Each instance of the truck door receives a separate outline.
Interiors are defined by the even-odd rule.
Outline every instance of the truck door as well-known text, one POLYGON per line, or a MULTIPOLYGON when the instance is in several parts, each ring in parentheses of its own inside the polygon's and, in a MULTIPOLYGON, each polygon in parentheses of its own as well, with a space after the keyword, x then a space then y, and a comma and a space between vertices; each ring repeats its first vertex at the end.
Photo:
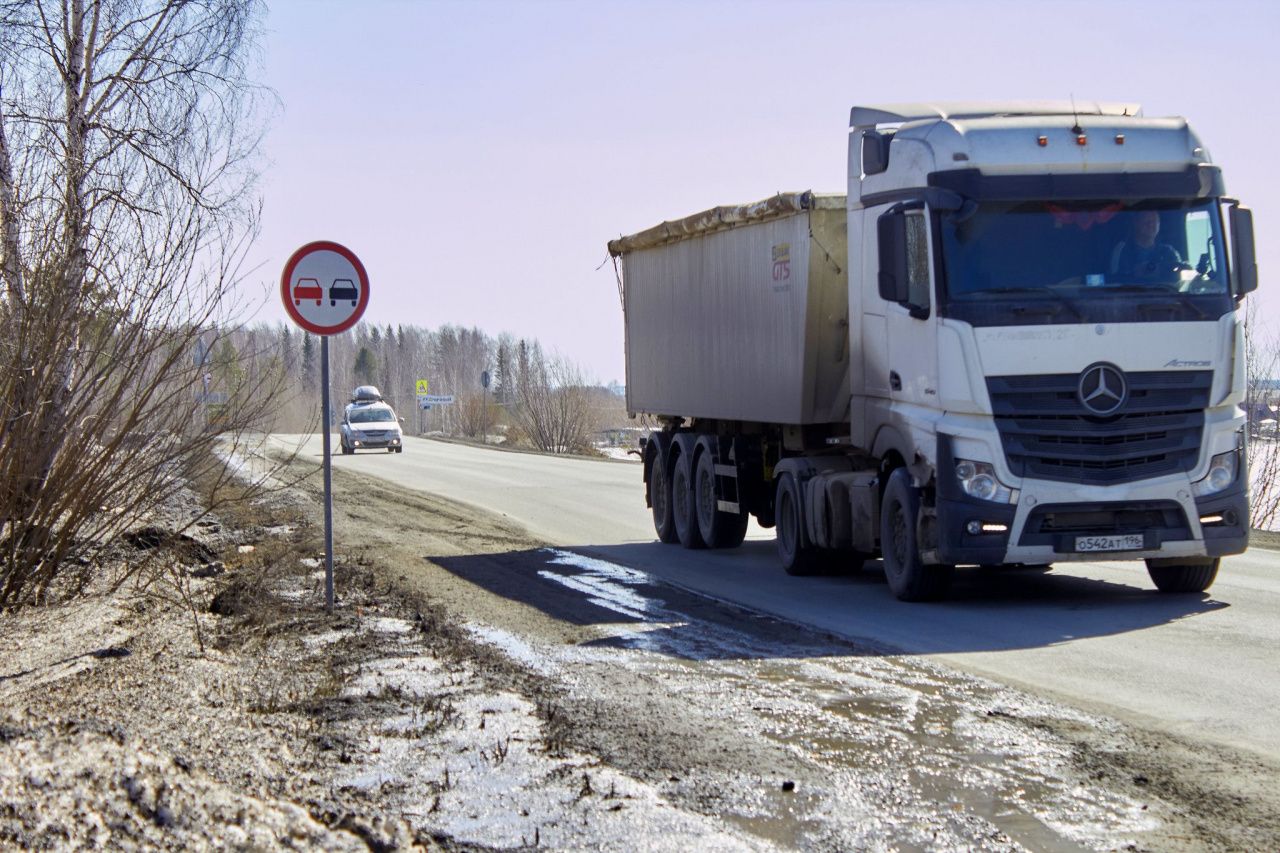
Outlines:
POLYGON ((937 348, 934 324, 931 228, 923 204, 913 206, 897 205, 880 216, 877 225, 878 246, 880 257, 879 290, 886 323, 888 383, 890 397, 893 401, 933 408, 937 407, 937 348))

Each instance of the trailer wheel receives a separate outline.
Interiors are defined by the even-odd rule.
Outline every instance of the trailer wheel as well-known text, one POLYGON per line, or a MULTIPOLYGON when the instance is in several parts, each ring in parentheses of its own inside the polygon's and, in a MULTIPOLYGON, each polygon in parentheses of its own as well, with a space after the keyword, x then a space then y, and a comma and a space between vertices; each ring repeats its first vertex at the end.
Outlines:
POLYGON ((804 541, 800 493, 794 477, 789 473, 784 473, 778 480, 775 502, 776 540, 779 556, 787 573, 796 576, 807 576, 823 573, 825 567, 818 550, 804 541))
POLYGON ((912 486, 908 470, 900 467, 891 474, 885 490, 881 512, 881 538, 885 575, 890 589, 898 599, 905 601, 935 600, 944 596, 954 573, 954 566, 926 565, 921 560, 917 538, 920 503, 919 490, 912 486))
POLYGON ((720 511, 717 506, 717 495, 714 455, 708 451, 699 455, 695 473, 695 506, 699 531, 704 542, 711 548, 730 548, 739 546, 745 537, 748 517, 743 513, 733 513, 720 511))
POLYGON ((671 483, 671 505, 674 525, 678 540, 686 549, 704 549, 707 543, 703 539, 698 526, 694 491, 692 467, 689 461, 689 453, 680 453, 674 466, 671 483))
POLYGON ((672 544, 678 541, 675 529, 672 509, 671 490, 663 454, 656 453, 651 465, 649 475, 649 490, 654 528, 660 541, 667 544, 672 544))
POLYGON ((1220 564, 1220 557, 1199 561, 1180 560, 1167 563, 1157 559, 1146 560, 1149 575, 1159 590, 1164 593, 1198 593, 1206 590, 1214 583, 1220 564))

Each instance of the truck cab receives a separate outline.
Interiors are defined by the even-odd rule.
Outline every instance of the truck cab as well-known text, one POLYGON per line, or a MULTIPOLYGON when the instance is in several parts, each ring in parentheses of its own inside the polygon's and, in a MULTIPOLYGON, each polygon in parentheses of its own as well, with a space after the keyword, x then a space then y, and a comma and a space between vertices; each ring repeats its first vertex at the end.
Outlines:
POLYGON ((1020 565, 1096 559, 1143 559, 1159 589, 1201 591, 1213 580, 1221 556, 1245 550, 1249 526, 1244 457, 1242 298, 1257 286, 1250 212, 1225 195, 1221 172, 1185 119, 1143 117, 1137 104, 1028 103, 856 106, 851 113, 847 207, 851 360, 850 439, 881 462, 881 548, 890 582, 901 597, 931 597, 955 564, 1020 565))

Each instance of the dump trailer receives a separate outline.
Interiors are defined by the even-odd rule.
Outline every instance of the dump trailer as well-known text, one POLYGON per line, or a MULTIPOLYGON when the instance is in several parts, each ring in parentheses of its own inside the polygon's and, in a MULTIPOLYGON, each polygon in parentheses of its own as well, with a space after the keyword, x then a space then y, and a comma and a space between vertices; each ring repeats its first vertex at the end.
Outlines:
POLYGON ((1245 550, 1249 526, 1242 403, 1245 379, 1240 303, 1258 284, 1251 213, 1225 193, 1221 172, 1183 118, 1145 118, 1136 104, 1020 102, 1003 104, 910 104, 852 108, 846 194, 786 193, 752 204, 717 207, 612 241, 625 317, 628 410, 660 423, 642 447, 644 489, 659 540, 691 548, 728 548, 742 543, 750 516, 777 531, 778 553, 787 572, 800 575, 852 567, 880 556, 891 590, 904 601, 943 597, 957 566, 1012 568, 1097 559, 1142 561, 1161 592, 1201 592, 1214 582, 1222 556, 1245 550))

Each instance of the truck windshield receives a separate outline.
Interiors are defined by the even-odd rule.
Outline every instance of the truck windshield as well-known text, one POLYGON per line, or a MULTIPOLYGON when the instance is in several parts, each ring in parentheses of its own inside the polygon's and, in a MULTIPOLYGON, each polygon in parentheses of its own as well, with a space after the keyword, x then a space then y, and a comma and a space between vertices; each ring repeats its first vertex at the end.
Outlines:
POLYGON ((1216 200, 1162 200, 987 202, 961 214, 943 214, 939 221, 943 262, 942 286, 946 315, 984 326, 1090 322, 1147 322, 1215 319, 1234 308, 1229 292, 1221 223, 1216 200))

